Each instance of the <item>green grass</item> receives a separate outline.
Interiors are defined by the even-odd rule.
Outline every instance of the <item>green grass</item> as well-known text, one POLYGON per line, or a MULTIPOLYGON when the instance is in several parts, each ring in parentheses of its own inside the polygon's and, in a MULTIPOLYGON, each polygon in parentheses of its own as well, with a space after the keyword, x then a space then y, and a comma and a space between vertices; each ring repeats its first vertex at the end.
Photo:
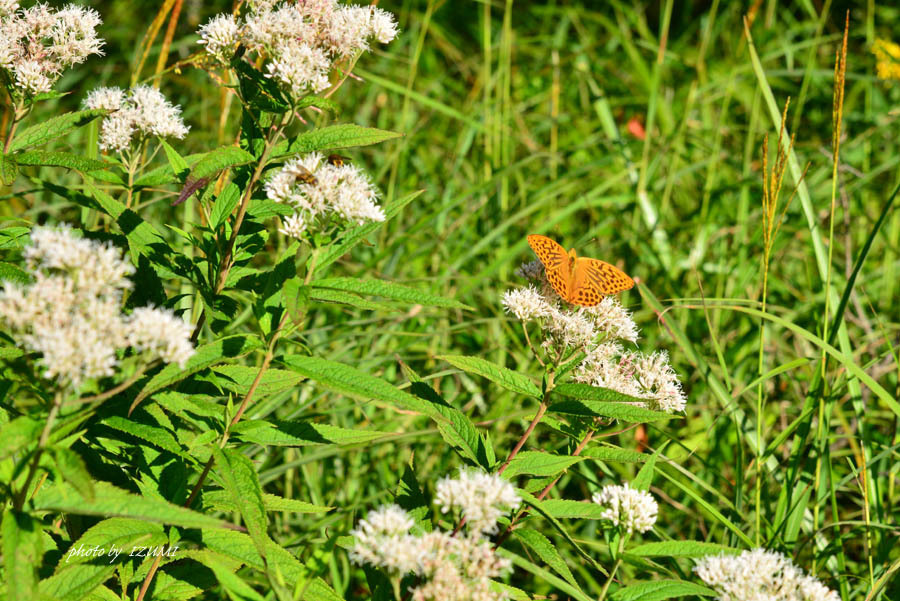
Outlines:
MULTIPOLYGON (((877 80, 871 42, 900 28, 900 10, 886 2, 818 2, 761 2, 752 24, 752 46, 743 35, 744 3, 724 2, 597 3, 533 2, 407 2, 378 3, 399 15, 400 39, 365 59, 340 94, 341 120, 405 133, 402 139, 352 152, 352 159, 373 172, 387 202, 419 189, 424 192, 365 244, 340 261, 340 275, 386 278, 456 299, 474 310, 427 309, 403 311, 316 310, 304 335, 284 341, 285 355, 301 347, 404 386, 401 360, 487 430, 499 454, 511 448, 537 407, 522 397, 450 367, 438 355, 469 354, 539 377, 517 323, 502 312, 501 295, 518 282, 513 270, 533 257, 524 236, 541 232, 584 254, 616 263, 642 283, 622 297, 642 329, 641 349, 667 349, 690 399, 683 418, 647 425, 650 451, 665 444, 653 482, 662 512, 650 540, 694 540, 780 549, 847 599, 900 599, 898 535, 900 380, 900 213, 887 207, 898 182, 898 82, 877 80), (773 247, 765 314, 760 312, 763 273, 762 142, 777 139, 781 110, 790 96, 787 129, 796 136, 782 200, 798 189, 773 247), (848 67, 832 236, 832 72, 847 9, 850 13, 848 67), (641 120, 647 132, 643 141, 627 131, 628 120, 641 120), (766 409, 757 416, 759 389, 766 409), (760 328, 765 328, 760 369, 760 328), (846 306, 836 329, 836 309, 846 306)), ((325 423, 397 433, 361 446, 283 449, 246 445, 266 491, 339 508, 323 516, 273 513, 272 532, 347 598, 359 598, 361 579, 344 552, 329 553, 322 544, 349 530, 368 509, 393 497, 406 464, 429 486, 460 464, 433 427, 376 401, 355 401, 310 384, 253 405, 247 417, 312 418, 325 423)), ((128 66, 136 61, 133 31, 142 31, 155 14, 127 3, 97 2, 106 24, 107 56, 67 76, 58 88, 78 93, 43 105, 46 116, 75 105, 94 84, 128 85, 128 66)), ((233 139, 234 130, 218 134, 221 95, 202 71, 189 67, 162 79, 162 89, 183 107, 193 131, 179 151, 185 156, 233 139)), ((44 192, 33 192, 24 178, 3 194, 5 219, 78 221, 81 211, 44 192)), ((639 466, 587 460, 563 476, 553 496, 586 500, 600 484, 633 478, 639 466)), ((226 3, 186 3, 169 62, 196 50, 191 32, 226 3)), ((628 561, 619 573, 626 583, 661 573, 690 578, 690 563, 683 560, 628 561)), ((173 209, 163 196, 140 210, 145 219, 179 226, 196 215, 190 203, 173 209)), ((597 595, 605 579, 566 545, 558 549, 586 590, 597 595)), ((573 537, 602 562, 608 551, 595 523, 570 523, 573 537)), ((519 570, 510 583, 535 595, 561 594, 545 579, 519 570)), ((567 443, 548 428, 538 428, 527 449, 564 450, 567 443)), ((608 441, 637 451, 635 433, 613 426, 608 441)), ((556 537, 551 527, 536 520, 536 529, 556 537)))

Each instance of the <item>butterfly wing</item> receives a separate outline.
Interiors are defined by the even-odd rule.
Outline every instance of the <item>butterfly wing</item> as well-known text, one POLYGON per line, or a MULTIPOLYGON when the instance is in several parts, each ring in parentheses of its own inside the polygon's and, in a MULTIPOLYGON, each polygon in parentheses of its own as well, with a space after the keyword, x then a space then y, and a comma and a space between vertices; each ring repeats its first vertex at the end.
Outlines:
POLYGON ((571 303, 583 306, 593 306, 598 304, 604 296, 611 295, 631 288, 635 285, 633 279, 616 267, 606 262, 591 258, 579 257, 575 262, 572 289, 571 303))
POLYGON ((561 298, 568 300, 571 288, 571 275, 568 254, 562 246, 550 238, 540 235, 529 235, 527 239, 529 244, 543 265, 548 280, 553 288, 561 298))

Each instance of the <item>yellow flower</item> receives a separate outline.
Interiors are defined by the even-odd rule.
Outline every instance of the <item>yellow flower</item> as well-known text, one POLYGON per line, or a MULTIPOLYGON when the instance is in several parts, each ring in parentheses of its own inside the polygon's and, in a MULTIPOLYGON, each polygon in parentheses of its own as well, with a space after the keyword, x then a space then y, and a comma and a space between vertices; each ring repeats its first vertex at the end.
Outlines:
POLYGON ((885 39, 877 39, 873 45, 872 51, 876 58, 876 67, 878 79, 895 79, 900 80, 900 45, 885 39))

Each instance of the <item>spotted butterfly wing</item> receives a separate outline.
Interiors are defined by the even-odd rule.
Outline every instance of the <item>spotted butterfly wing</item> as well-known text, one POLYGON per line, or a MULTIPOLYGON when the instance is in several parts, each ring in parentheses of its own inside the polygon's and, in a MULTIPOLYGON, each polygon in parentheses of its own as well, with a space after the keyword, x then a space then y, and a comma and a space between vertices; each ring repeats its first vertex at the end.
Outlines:
POLYGON ((604 296, 611 295, 631 288, 635 285, 633 279, 616 267, 603 261, 591 258, 579 257, 575 260, 573 272, 573 280, 571 290, 571 297, 567 299, 571 303, 584 306, 593 306, 598 304, 604 296))
POLYGON ((571 273, 569 256, 565 249, 559 244, 550 238, 540 235, 529 235, 527 239, 530 246, 544 266, 547 278, 553 288, 561 298, 568 300, 571 288, 571 273))

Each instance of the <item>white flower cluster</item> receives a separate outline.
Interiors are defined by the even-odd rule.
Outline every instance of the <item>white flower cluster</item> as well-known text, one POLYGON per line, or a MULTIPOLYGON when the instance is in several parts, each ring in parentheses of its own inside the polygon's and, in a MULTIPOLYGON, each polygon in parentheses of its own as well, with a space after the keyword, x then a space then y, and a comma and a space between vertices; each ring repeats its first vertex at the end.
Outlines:
POLYGON ((305 231, 314 223, 322 225, 334 216, 360 225, 368 221, 385 221, 385 214, 377 202, 377 190, 366 174, 356 166, 349 164, 336 165, 326 161, 320 153, 313 153, 290 160, 265 183, 265 191, 270 200, 290 205, 296 213, 282 219, 282 234, 301 239, 305 231))
POLYGON ((708 556, 701 559, 694 570, 703 581, 717 592, 719 601, 839 601, 840 597, 815 578, 807 575, 787 557, 779 553, 762 549, 754 549, 735 556, 708 556))
POLYGON ((275 81, 294 99, 309 93, 315 93, 330 87, 329 76, 335 63, 345 59, 352 59, 362 52, 369 50, 369 40, 374 39, 381 43, 388 43, 397 36, 397 24, 392 14, 374 6, 356 6, 339 4, 336 0, 306 0, 302 2, 280 2, 268 0, 252 3, 252 10, 241 19, 229 14, 219 14, 199 29, 200 42, 214 60, 226 65, 232 59, 239 45, 266 58, 267 76, 275 81))
POLYGON ((497 520, 506 512, 518 507, 520 500, 511 485, 498 476, 479 472, 461 471, 458 480, 444 479, 439 482, 435 501, 445 513, 453 507, 461 508, 469 526, 465 533, 455 534, 439 530, 417 535, 411 533, 415 521, 398 505, 390 505, 371 512, 351 533, 356 541, 349 557, 356 563, 380 567, 397 576, 413 573, 421 578, 419 584, 410 591, 412 601, 505 601, 509 598, 505 592, 493 590, 491 579, 501 576, 510 566, 510 562, 497 556, 484 534, 495 531, 497 520))
POLYGON ((549 355, 562 357, 566 351, 577 350, 584 352, 586 356, 576 368, 573 376, 576 381, 610 389, 644 400, 644 405, 651 409, 672 412, 682 411, 687 403, 677 375, 669 364, 667 352, 661 351, 646 355, 638 351, 626 351, 618 341, 634 343, 638 340, 638 329, 630 314, 614 296, 606 296, 594 307, 576 307, 563 302, 548 283, 540 262, 536 261, 521 266, 517 272, 520 276, 530 279, 533 283, 525 287, 507 291, 501 300, 507 311, 523 322, 538 321, 544 336, 542 346, 549 355))
POLYGON ((136 136, 142 139, 149 136, 184 138, 189 130, 181 116, 181 107, 172 104, 155 88, 145 85, 138 85, 127 92, 117 87, 106 87, 98 88, 89 93, 84 102, 85 109, 103 109, 114 111, 102 120, 99 144, 100 149, 121 152, 128 150, 136 136))
POLYGON ((631 488, 627 482, 624 486, 608 485, 593 495, 592 501, 605 507, 602 514, 603 518, 611 521, 614 525, 623 529, 629 534, 635 532, 645 532, 651 529, 657 520, 658 506, 654 498, 650 493, 631 488))
POLYGON ((102 21, 96 11, 71 4, 56 10, 40 2, 27 9, 21 9, 18 1, 4 0, 0 3, 0 67, 5 73, 10 92, 15 96, 31 97, 38 94, 50 92, 66 68, 82 63, 92 54, 102 55, 103 40, 97 36, 96 29, 102 21))
POLYGON ((69 228, 37 228, 32 229, 31 242, 24 252, 28 269, 35 281, 24 287, 6 281, 0 293, 0 321, 9 327, 27 350, 41 354, 45 377, 78 387, 86 380, 114 375, 118 360, 117 351, 130 347, 146 356, 183 365, 194 352, 190 339, 191 327, 167 310, 148 307, 136 309, 130 316, 121 314, 122 292, 132 287, 128 277, 135 269, 124 260, 119 250, 110 245, 75 237, 69 228))

